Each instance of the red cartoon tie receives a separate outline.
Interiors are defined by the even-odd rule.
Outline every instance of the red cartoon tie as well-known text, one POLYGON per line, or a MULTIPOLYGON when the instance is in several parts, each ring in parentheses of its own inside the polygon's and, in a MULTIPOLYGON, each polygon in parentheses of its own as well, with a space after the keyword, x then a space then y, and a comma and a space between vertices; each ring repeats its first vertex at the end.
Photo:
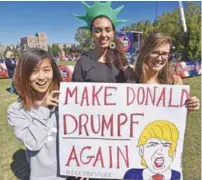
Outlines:
POLYGON ((152 179, 155 180, 163 180, 164 176, 165 175, 160 174, 156 174, 152 176, 152 179))

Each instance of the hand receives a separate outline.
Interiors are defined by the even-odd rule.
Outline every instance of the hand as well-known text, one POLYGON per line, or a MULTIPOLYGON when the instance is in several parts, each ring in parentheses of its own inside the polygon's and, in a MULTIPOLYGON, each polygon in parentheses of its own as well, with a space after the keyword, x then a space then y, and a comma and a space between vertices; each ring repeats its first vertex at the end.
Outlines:
POLYGON ((199 109, 200 107, 200 103, 199 99, 195 96, 191 97, 189 97, 186 102, 186 106, 188 109, 188 111, 194 111, 199 109))
POLYGON ((51 92, 46 95, 42 103, 42 105, 46 107, 51 106, 57 106, 59 101, 58 98, 59 93, 60 95, 60 91, 59 90, 55 90, 51 92))

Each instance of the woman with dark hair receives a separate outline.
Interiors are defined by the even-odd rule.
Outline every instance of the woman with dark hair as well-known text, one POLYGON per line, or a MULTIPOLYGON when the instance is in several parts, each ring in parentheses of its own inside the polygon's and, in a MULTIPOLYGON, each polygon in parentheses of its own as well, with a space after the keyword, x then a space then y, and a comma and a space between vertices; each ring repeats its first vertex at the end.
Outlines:
POLYGON ((83 2, 86 10, 86 16, 81 16, 75 15, 83 20, 85 20, 91 33, 93 39, 92 48, 90 52, 83 54, 76 64, 72 77, 72 81, 77 82, 125 82, 126 78, 124 74, 124 69, 128 64, 127 60, 124 54, 121 50, 121 43, 119 39, 115 37, 115 29, 117 25, 125 21, 121 20, 117 20, 116 16, 123 7, 123 6, 114 10, 111 7, 111 2, 101 3, 96 1, 93 6, 89 6, 89 5, 83 2))
POLYGON ((91 48, 92 50, 88 52, 83 54, 76 64, 74 70, 72 77, 72 82, 105 82, 112 83, 116 82, 121 83, 126 82, 127 78, 125 73, 133 70, 128 66, 128 62, 123 51, 121 47, 122 45, 120 40, 115 36, 116 28, 120 23, 125 22, 125 20, 117 20, 116 17, 121 10, 124 6, 122 6, 116 9, 115 10, 111 8, 111 2, 109 1, 102 3, 95 1, 94 5, 90 6, 84 2, 82 2, 85 7, 86 15, 84 16, 75 15, 79 18, 83 20, 87 23, 87 27, 84 27, 90 30, 93 41, 91 48))
MULTIPOLYGON (((161 33, 151 33, 145 41, 141 49, 134 67, 134 72, 130 73, 131 78, 126 81, 136 83, 151 84, 165 84, 182 85, 183 83, 181 78, 175 74, 174 73, 171 59, 172 57, 172 39, 171 37, 161 33)), ((189 111, 196 110, 200 109, 200 102, 198 98, 194 96, 187 99, 187 107, 189 111)))
POLYGON ((8 111, 8 122, 12 127, 17 138, 21 140, 25 146, 27 158, 30 164, 30 180, 48 180, 65 179, 57 176, 57 172, 56 143, 57 125, 58 111, 57 107, 58 101, 59 85, 62 79, 56 64, 50 55, 45 51, 37 49, 31 49, 24 52, 18 63, 14 79, 15 86, 19 96, 18 100, 9 106, 8 111))

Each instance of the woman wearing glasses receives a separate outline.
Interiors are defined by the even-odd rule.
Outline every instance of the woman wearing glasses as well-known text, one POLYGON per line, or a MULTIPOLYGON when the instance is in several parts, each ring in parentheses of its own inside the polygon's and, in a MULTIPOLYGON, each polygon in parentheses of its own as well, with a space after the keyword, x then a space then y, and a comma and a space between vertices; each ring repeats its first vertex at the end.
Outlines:
MULTIPOLYGON (((143 45, 141 49, 135 65, 133 74, 131 74, 129 79, 128 82, 142 83, 151 84, 171 84, 175 85, 176 84, 180 85, 183 84, 182 79, 178 76, 174 74, 171 60, 172 48, 172 41, 171 37, 168 36, 161 33, 152 33, 146 40, 143 45)), ((195 97, 190 97, 187 101, 187 107, 189 111, 196 110, 198 110, 200 106, 200 103, 198 98, 194 96, 195 97)))

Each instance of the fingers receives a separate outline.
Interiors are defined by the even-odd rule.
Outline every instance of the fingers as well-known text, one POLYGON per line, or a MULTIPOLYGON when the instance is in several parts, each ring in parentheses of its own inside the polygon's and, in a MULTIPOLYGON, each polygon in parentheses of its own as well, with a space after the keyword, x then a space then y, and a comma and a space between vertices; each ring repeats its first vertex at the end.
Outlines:
POLYGON ((54 107, 58 106, 58 104, 53 102, 48 103, 48 106, 56 106, 54 107))
POLYGON ((58 106, 59 100, 58 101, 58 96, 60 93, 60 91, 59 90, 55 90, 53 91, 48 94, 47 95, 42 104, 45 106, 56 106, 54 107, 58 106))
POLYGON ((50 99, 48 99, 48 104, 54 106, 58 106, 59 101, 57 97, 53 98, 55 97, 50 97, 50 99))
POLYGON ((194 111, 200 109, 200 100, 195 96, 191 97, 189 97, 186 102, 186 107, 187 107, 189 111, 194 111))
POLYGON ((52 94, 52 95, 56 93, 58 93, 59 95, 60 91, 58 90, 53 90, 53 92, 52 90, 50 94, 52 94))
POLYGON ((53 106, 57 106, 59 102, 60 101, 56 98, 52 98, 51 100, 50 98, 50 104, 55 105, 53 106))
POLYGON ((50 95, 51 96, 55 98, 56 97, 57 99, 60 93, 60 91, 59 90, 55 90, 51 92, 50 95))

